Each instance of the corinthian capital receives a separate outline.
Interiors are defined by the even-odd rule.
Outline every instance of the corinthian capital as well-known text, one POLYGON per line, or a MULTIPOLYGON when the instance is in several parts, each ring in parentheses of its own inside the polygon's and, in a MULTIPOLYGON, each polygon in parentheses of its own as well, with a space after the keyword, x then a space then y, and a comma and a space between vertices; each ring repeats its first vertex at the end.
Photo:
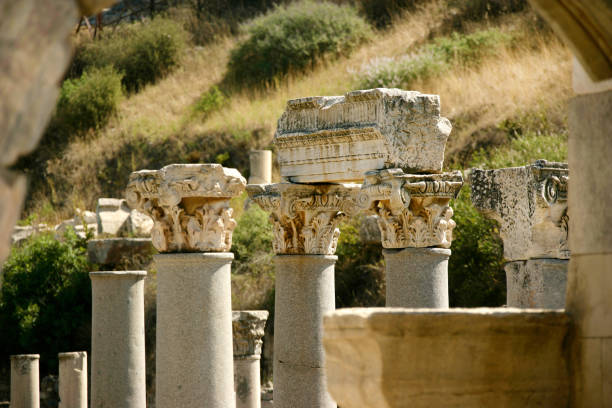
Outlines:
POLYGON ((160 252, 225 252, 230 250, 232 241, 232 233, 236 223, 232 216, 233 212, 229 205, 229 200, 244 190, 246 181, 236 169, 225 168, 218 164, 173 164, 156 171, 146 170, 131 173, 126 193, 127 202, 132 207, 149 214, 154 219, 154 226, 151 233, 153 244, 160 252))
POLYGON ((470 174, 471 193, 474 206, 486 216, 500 222, 500 235, 504 244, 504 258, 509 261, 537 258, 569 258, 569 251, 567 242, 568 230, 568 217, 567 192, 569 173, 567 164, 538 160, 534 164, 526 166, 491 170, 471 169, 470 174))
POLYGON ((256 311, 234 311, 232 315, 233 343, 234 357, 243 357, 258 356, 261 354, 262 342, 266 321, 268 317, 268 311, 262 310, 256 311))
POLYGON ((382 242, 383 248, 430 247, 434 246, 446 248, 450 247, 452 240, 452 232, 456 223, 451 219, 453 211, 448 202, 456 197, 463 184, 463 179, 460 172, 414 175, 404 173, 400 168, 368 172, 363 186, 359 202, 369 202, 368 207, 379 216, 378 224, 381 231, 382 242))
POLYGON ((274 235, 273 248, 276 254, 316 254, 331 255, 335 253, 340 232, 337 226, 346 214, 356 214, 361 208, 359 200, 360 196, 360 184, 336 184, 310 185, 286 183, 264 185, 247 185, 247 191, 250 197, 263 209, 271 213, 270 217, 274 227, 274 235))

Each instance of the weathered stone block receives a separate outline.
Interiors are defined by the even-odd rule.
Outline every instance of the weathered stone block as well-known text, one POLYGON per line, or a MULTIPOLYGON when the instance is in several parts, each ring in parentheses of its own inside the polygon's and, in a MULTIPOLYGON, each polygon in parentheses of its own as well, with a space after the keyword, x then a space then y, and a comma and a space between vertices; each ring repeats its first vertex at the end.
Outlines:
POLYGON ((418 92, 379 88, 349 92, 345 96, 311 97, 288 101, 286 110, 278 121, 278 128, 274 138, 281 175, 285 180, 293 182, 345 182, 362 181, 366 171, 395 167, 401 168, 410 173, 437 173, 442 171, 445 146, 452 124, 445 118, 441 117, 439 96, 422 94, 418 92))
POLYGON ((115 265, 128 264, 133 267, 141 267, 150 262, 154 249, 150 238, 108 238, 106 239, 93 239, 89 241, 87 250, 89 262, 100 265, 115 265))
POLYGON ((98 234, 118 235, 122 232, 128 230, 128 220, 130 216, 130 209, 125 200, 124 199, 108 198, 99 198, 97 204, 96 210, 98 229, 98 234))
POLYGON ((499 407, 514 408, 537 407, 568 407, 569 387, 567 340, 570 327, 569 318, 563 311, 512 309, 415 309, 372 308, 368 309, 345 309, 326 314, 324 324, 325 367, 329 392, 342 408, 499 407))
POLYGON ((568 222, 567 189, 569 173, 567 164, 538 160, 532 165, 520 167, 491 170, 471 169, 469 174, 472 200, 475 207, 484 214, 500 223, 500 235, 504 244, 504 258, 509 261, 537 258, 554 258, 565 259, 569 258, 568 237, 568 222))
POLYGON ((150 236, 152 229, 154 225, 153 219, 144 213, 134 209, 130 212, 130 216, 128 220, 129 231, 136 236, 141 237, 146 237, 150 236))

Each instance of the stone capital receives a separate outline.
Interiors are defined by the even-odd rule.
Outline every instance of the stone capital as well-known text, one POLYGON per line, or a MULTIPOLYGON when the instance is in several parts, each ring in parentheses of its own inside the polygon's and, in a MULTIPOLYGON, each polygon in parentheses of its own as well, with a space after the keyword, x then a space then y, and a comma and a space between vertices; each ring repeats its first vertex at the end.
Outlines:
POLYGON ((234 357, 239 357, 260 356, 262 347, 262 339, 264 335, 265 324, 268 317, 268 311, 262 310, 256 311, 236 311, 232 312, 233 346, 233 351, 234 357))
POLYGON ((449 204, 450 200, 456 197, 463 184, 463 179, 459 171, 437 174, 406 174, 399 168, 367 172, 358 203, 366 203, 367 207, 378 215, 378 223, 381 233, 383 248, 432 247, 438 247, 449 248, 452 241, 452 232, 456 223, 451 219, 453 211, 449 204))
POLYGON ((569 175, 568 164, 538 160, 534 164, 521 167, 505 168, 492 170, 470 169, 471 192, 473 205, 486 216, 500 222, 500 233, 504 246, 504 258, 509 261, 524 260, 535 258, 554 258, 565 259, 569 258, 568 237, 568 217, 567 194, 569 175))
POLYGON ((276 254, 309 254, 334 255, 340 233, 338 225, 345 216, 355 214, 363 209, 359 199, 366 199, 360 195, 361 186, 357 184, 321 184, 315 185, 284 183, 263 185, 247 185, 247 191, 250 197, 264 210, 271 213, 270 217, 274 227, 274 235, 273 248, 276 254))
POLYGON ((278 128, 274 138, 282 180, 298 183, 335 183, 360 182, 367 171, 393 167, 397 167, 412 173, 441 173, 445 146, 451 127, 449 120, 440 116, 440 101, 438 95, 430 95, 396 89, 376 89, 352 91, 342 96, 310 97, 288 101, 286 109, 278 122, 278 128))
POLYGON ((161 252, 226 252, 230 250, 232 242, 232 233, 236 223, 232 216, 233 211, 228 204, 231 198, 240 194, 246 186, 246 181, 236 169, 225 168, 218 164, 173 164, 158 170, 144 170, 131 173, 126 192, 126 200, 131 207, 146 213, 152 217, 154 224, 151 234, 153 245, 161 252))

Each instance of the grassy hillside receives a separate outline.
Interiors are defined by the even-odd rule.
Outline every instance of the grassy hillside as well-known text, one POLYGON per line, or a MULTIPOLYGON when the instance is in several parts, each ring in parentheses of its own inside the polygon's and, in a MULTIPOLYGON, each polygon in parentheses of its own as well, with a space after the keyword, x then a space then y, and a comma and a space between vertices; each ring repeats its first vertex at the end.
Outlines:
MULTIPOLYGON (((376 32, 371 40, 347 57, 325 61, 310 72, 290 75, 275 88, 235 91, 226 96, 216 111, 204 114, 194 109, 201 96, 223 81, 230 53, 242 37, 226 37, 203 47, 190 46, 182 55, 179 67, 160 81, 126 97, 119 105, 117 114, 102 128, 70 142, 61 153, 47 161, 44 177, 36 177, 25 214, 38 213, 45 218, 60 218, 71 215, 75 207, 92 208, 99 196, 121 196, 130 172, 144 168, 158 168, 168 163, 215 161, 237 168, 248 175, 248 148, 270 148, 276 121, 288 99, 313 95, 333 95, 360 88, 372 67, 389 59, 398 59, 414 53, 441 38, 447 38, 450 32, 447 1, 426 1, 423 6, 407 12, 389 29, 376 32)), ((570 53, 548 30, 540 28, 534 14, 528 10, 463 24, 459 36, 493 28, 511 39, 474 63, 464 64, 459 61, 450 61, 444 72, 422 78, 418 77, 403 85, 412 89, 441 95, 443 113, 455 125, 447 146, 446 167, 465 167, 470 164, 472 152, 481 148, 509 145, 514 136, 527 132, 564 134, 565 130, 565 105, 570 94, 570 53)))

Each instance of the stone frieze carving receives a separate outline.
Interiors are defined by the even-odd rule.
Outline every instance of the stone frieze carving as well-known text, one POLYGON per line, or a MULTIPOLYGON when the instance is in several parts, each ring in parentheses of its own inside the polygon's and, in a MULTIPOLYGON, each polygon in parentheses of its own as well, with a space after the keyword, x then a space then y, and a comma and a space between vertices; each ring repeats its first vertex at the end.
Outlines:
POLYGON ((381 233, 383 248, 430 247, 450 247, 452 240, 452 232, 456 224, 452 219, 453 211, 449 204, 450 200, 456 197, 463 184, 463 179, 460 172, 455 172, 438 174, 412 175, 405 174, 401 169, 389 169, 366 173, 366 179, 362 187, 362 193, 367 199, 358 199, 360 203, 366 202, 369 209, 378 215, 378 223, 381 233))
POLYGON ((153 245, 161 252, 225 252, 230 250, 232 241, 232 233, 236 223, 232 216, 233 211, 229 204, 229 200, 243 191, 247 182, 236 169, 225 168, 218 164, 173 164, 156 171, 146 170, 138 171, 131 174, 126 192, 126 199, 130 206, 146 213, 153 218, 154 224, 151 234, 153 245))
POLYGON ((568 216, 567 195, 569 172, 567 164, 538 160, 534 164, 520 167, 490 170, 472 169, 470 173, 472 200, 476 208, 484 214, 500 223, 500 235, 504 244, 504 256, 508 261, 525 260, 536 258, 551 258, 568 259, 570 255, 568 245, 568 216))
POLYGON ((262 339, 264 335, 265 324, 268 317, 268 312, 264 310, 256 311, 236 311, 232 312, 233 344, 233 351, 234 357, 239 357, 260 356, 262 347, 262 339))
POLYGON ((451 123, 445 118, 440 116, 440 105, 439 96, 422 94, 418 92, 380 88, 349 92, 343 96, 311 97, 288 101, 286 110, 278 121, 278 128, 274 138, 281 175, 285 181, 300 183, 322 182, 331 183, 362 182, 365 172, 386 168, 401 168, 410 173, 441 173, 446 141, 451 130, 451 123))
POLYGON ((335 184, 313 185, 285 183, 262 185, 247 185, 247 191, 250 197, 263 209, 271 214, 270 218, 274 227, 274 235, 273 248, 276 254, 319 254, 330 255, 335 253, 340 232, 338 225, 347 214, 355 214, 366 207, 359 204, 360 192, 360 184, 335 184))

